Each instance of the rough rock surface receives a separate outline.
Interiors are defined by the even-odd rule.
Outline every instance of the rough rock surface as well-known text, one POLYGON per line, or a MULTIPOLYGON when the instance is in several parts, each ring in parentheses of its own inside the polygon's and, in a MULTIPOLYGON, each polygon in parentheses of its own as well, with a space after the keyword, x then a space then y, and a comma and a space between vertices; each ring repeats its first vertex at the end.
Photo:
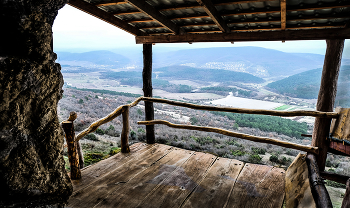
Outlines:
POLYGON ((60 65, 55 63, 56 55, 52 50, 51 44, 52 36, 52 25, 58 10, 64 6, 67 0, 1 0, 0 5, 0 24, 2 28, 0 44, 0 188, 0 207, 61 207, 72 193, 72 186, 69 178, 64 168, 64 162, 62 154, 63 140, 63 132, 60 127, 57 115, 57 104, 62 95, 63 78, 60 69, 60 65))

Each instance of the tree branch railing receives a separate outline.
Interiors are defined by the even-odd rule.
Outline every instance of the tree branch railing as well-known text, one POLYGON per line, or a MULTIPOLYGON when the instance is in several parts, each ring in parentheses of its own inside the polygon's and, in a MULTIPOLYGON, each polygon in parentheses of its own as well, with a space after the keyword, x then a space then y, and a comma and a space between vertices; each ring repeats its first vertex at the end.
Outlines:
MULTIPOLYGON (((115 111, 105 117, 98 120, 93 123, 86 129, 79 133, 76 137, 75 141, 78 141, 86 135, 95 131, 100 126, 111 121, 122 114, 129 114, 125 112, 132 107, 136 106, 139 102, 144 101, 160 103, 189 108, 198 110, 215 111, 229 112, 233 113, 254 114, 288 117, 303 116, 307 116, 325 118, 337 118, 340 114, 336 112, 306 111, 301 110, 297 111, 286 111, 266 110, 248 109, 240 108, 222 107, 203 105, 199 105, 182 102, 150 97, 139 97, 132 103, 118 107, 115 111)), ((210 127, 202 127, 179 125, 174 124, 164 121, 142 121, 138 124, 145 124, 149 125, 156 124, 164 124, 174 128, 179 128, 196 130, 210 132, 214 132, 249 140, 257 142, 268 143, 300 150, 316 154, 318 154, 318 148, 281 141, 268 138, 252 136, 210 127)), ((123 115, 123 128, 121 136, 121 148, 123 153, 129 152, 128 140, 129 126, 128 115, 123 115)))

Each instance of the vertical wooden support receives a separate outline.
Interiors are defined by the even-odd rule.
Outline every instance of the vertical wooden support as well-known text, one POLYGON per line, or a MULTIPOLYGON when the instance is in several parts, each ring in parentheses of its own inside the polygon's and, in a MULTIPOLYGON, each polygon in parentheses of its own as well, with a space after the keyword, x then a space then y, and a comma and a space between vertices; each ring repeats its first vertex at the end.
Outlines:
MULTIPOLYGON (((334 104, 337 88, 337 83, 341 61, 342 54, 344 45, 344 39, 340 40, 326 40, 327 48, 325 56, 323 69, 320 88, 317 103, 316 110, 321 111, 328 112, 333 111, 334 104)), ((316 118, 315 121, 314 128, 312 136, 312 146, 319 147, 319 154, 317 157, 317 162, 321 172, 325 169, 325 164, 327 156, 328 147, 328 143, 326 139, 329 135, 329 131, 331 122, 331 119, 323 118, 316 118)))
POLYGON ((343 199, 342 206, 341 208, 349 208, 350 206, 350 179, 348 179, 346 185, 346 191, 343 199))
POLYGON ((79 167, 80 169, 84 168, 84 161, 82 149, 80 143, 80 141, 76 141, 75 143, 79 159, 79 167))
POLYGON ((64 130, 68 151, 68 156, 70 164, 71 173, 70 175, 72 180, 80 179, 81 178, 81 174, 79 166, 79 159, 74 140, 75 140, 75 135, 74 126, 73 122, 76 118, 77 117, 75 112, 71 112, 70 115, 69 119, 66 121, 62 122, 62 126, 64 130))
POLYGON ((312 194, 317 208, 333 208, 331 200, 327 190, 325 186, 324 185, 323 179, 321 178, 319 169, 316 160, 316 156, 313 154, 308 153, 306 158, 306 162, 308 167, 309 177, 309 181, 311 189, 312 194))
POLYGON ((128 140, 130 128, 129 121, 129 108, 131 108, 127 105, 125 106, 123 106, 123 111, 122 115, 123 123, 123 127, 121 137, 121 152, 124 153, 129 153, 130 151, 129 146, 129 142, 128 140))
MULTIPOLYGON (((143 60, 144 66, 142 75, 143 79, 143 88, 144 96, 147 97, 152 97, 152 67, 152 44, 143 44, 143 60)), ((154 120, 154 110, 153 103, 151 102, 146 102, 145 100, 145 119, 146 121, 150 120, 154 120)), ((154 125, 147 125, 146 128, 146 132, 147 144, 151 144, 155 143, 155 140, 154 125)))

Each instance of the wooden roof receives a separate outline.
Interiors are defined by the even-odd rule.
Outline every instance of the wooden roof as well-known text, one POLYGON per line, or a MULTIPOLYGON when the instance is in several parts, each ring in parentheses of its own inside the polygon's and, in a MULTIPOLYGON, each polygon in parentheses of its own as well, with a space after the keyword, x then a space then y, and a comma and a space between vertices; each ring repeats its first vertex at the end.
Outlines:
POLYGON ((307 40, 330 39, 350 39, 350 0, 243 0, 124 0, 69 0, 70 5, 101 19, 136 36, 136 43, 159 43, 182 42, 223 42, 246 41, 307 40))

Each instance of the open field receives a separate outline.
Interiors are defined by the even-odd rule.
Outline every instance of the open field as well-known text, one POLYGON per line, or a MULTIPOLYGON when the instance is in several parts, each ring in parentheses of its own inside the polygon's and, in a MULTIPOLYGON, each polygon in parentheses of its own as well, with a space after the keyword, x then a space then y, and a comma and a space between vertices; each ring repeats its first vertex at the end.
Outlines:
POLYGON ((240 108, 260 109, 264 109, 268 110, 277 108, 278 107, 283 106, 284 104, 266 101, 264 101, 252 99, 237 97, 233 96, 231 92, 227 97, 220 99, 211 101, 210 103, 217 105, 222 105, 240 108))

